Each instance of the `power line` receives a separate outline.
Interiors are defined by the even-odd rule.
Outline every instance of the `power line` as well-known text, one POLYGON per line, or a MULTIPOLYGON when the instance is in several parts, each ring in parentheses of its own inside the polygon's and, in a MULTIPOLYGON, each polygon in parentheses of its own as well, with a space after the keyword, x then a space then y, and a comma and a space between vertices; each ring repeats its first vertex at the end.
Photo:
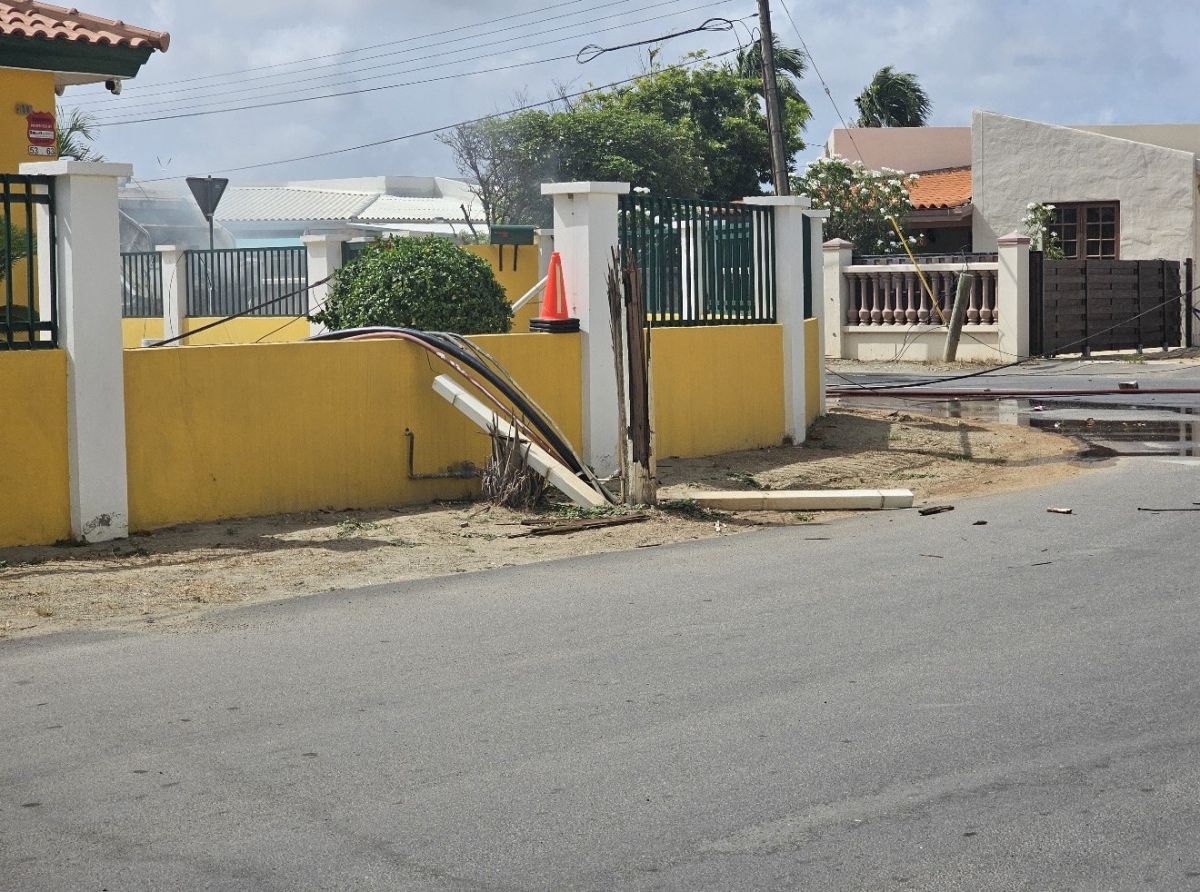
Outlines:
MULTIPOLYGON (((277 68, 304 64, 310 62, 363 52, 390 46, 395 46, 431 37, 435 37, 485 27, 502 22, 535 15, 541 15, 550 10, 579 5, 590 0, 570 0, 526 12, 511 14, 471 25, 465 25, 412 37, 300 59, 213 74, 197 76, 152 84, 133 84, 125 89, 129 92, 234 76, 277 68)), ((593 9, 630 2, 635 0, 614 0, 614 2, 600 6, 592 6, 593 9)))
POLYGON ((785 0, 783 8, 800 42, 802 47, 821 83, 824 91, 831 103, 850 140, 861 161, 862 155, 854 140, 852 130, 847 124, 836 102, 833 98, 830 88, 821 74, 814 58, 788 9, 787 4, 785 0))
MULTIPOLYGON (((294 99, 241 105, 204 111, 206 106, 220 106, 226 104, 225 100, 206 102, 187 101, 180 106, 179 100, 164 100, 148 103, 143 107, 147 110, 139 115, 137 109, 126 109, 130 114, 121 117, 101 118, 96 122, 98 126, 110 126, 196 116, 267 107, 292 102, 304 102, 379 90, 430 83, 447 78, 439 77, 353 90, 298 97, 294 99), (148 111, 155 105, 174 106, 155 112, 148 111)), ((631 24, 639 25, 662 19, 699 11, 715 5, 721 5, 731 0, 719 1, 642 20, 631 24)), ((466 72, 462 76, 500 71, 510 68, 563 60, 569 56, 558 56, 473 72, 466 72)), ((308 92, 322 87, 306 87, 249 97, 240 102, 249 103, 256 99, 272 100, 292 94, 308 92)), ((323 85, 330 88, 392 77, 408 72, 402 71, 364 78, 360 78, 323 85)), ((534 49, 575 39, 576 35, 515 48, 515 51, 534 49)), ((457 65, 469 60, 458 59, 431 65, 418 66, 415 70, 425 71, 457 65)), ((436 58, 444 58, 444 53, 408 60, 414 63, 436 58)), ((627 27, 629 25, 619 25, 587 33, 601 33, 627 27)), ((510 42, 521 38, 508 38, 484 46, 510 42)), ((249 88, 245 90, 236 90, 224 95, 253 91, 260 88, 249 88)), ((580 27, 604 19, 580 23, 580 27)), ((471 52, 475 48, 468 48, 457 52, 471 52)), ((560 30, 577 26, 563 26, 560 30)), ((307 80, 320 80, 324 78, 313 78, 307 80)))
MULTIPOLYGON (((203 98, 271 90, 309 81, 320 81, 332 77, 350 75, 438 58, 444 58, 448 54, 469 54, 485 48, 521 40, 529 35, 525 24, 491 31, 486 35, 474 35, 447 41, 436 41, 407 49, 356 59, 349 63, 336 63, 310 68, 302 72, 287 72, 242 79, 235 84, 222 84, 161 91, 138 97, 133 104, 135 109, 182 102, 194 102, 197 97, 180 98, 178 94, 208 92, 203 98), (450 44, 476 40, 481 36, 489 37, 518 29, 523 33, 518 36, 446 50, 450 44), (252 81, 267 81, 289 78, 301 73, 307 74, 322 69, 338 69, 337 72, 249 87, 241 86, 252 81), (361 63, 395 56, 410 57, 379 65, 354 68, 361 63), (435 48, 439 51, 430 55, 411 58, 412 53, 435 48), (175 96, 167 99, 152 99, 151 96, 175 96)), ((110 106, 125 102, 120 97, 102 96, 80 103, 94 109, 101 106, 96 113, 102 115, 110 111, 110 106)), ((538 36, 609 20, 611 14, 538 31, 538 36)), ((703 9, 704 6, 661 15, 629 24, 636 25, 646 22, 703 9)), ((617 0, 593 8, 597 9, 626 4, 632 0, 617 0)), ((546 41, 519 48, 526 49, 546 45, 554 41, 546 41)), ((546 19, 573 18, 580 13, 572 13, 546 19)), ((685 0, 669 0, 669 3, 679 3, 685 0)))
MULTIPOLYGON (((299 162, 348 153, 430 135, 460 127, 504 117, 513 114, 553 105, 592 93, 632 83, 644 76, 639 75, 534 103, 530 103, 508 110, 384 139, 348 147, 284 159, 241 166, 216 169, 209 173, 232 173, 299 162)), ((734 54, 738 50, 732 49, 718 53, 664 67, 663 71, 685 68, 705 63, 734 54)), ((141 184, 183 179, 184 175, 140 180, 141 184)))

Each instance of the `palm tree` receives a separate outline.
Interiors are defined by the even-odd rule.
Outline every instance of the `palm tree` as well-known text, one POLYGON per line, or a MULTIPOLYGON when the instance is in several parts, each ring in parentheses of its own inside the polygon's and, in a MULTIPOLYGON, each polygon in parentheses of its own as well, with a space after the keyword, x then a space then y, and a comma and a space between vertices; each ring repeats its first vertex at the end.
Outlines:
POLYGON ((62 108, 58 107, 55 126, 57 150, 59 158, 69 158, 80 161, 91 162, 102 162, 106 159, 95 150, 91 143, 95 141, 97 125, 95 117, 76 108, 72 109, 64 125, 62 108))
MULTIPOLYGON (((798 89, 798 81, 802 79, 808 68, 805 53, 799 49, 781 46, 777 35, 772 35, 775 65, 780 98, 804 101, 798 89)), ((761 84, 763 80, 763 62, 761 41, 755 41, 750 46, 739 49, 736 57, 735 70, 740 77, 754 80, 761 84)))
POLYGON ((860 114, 857 124, 861 127, 916 127, 925 126, 931 110, 930 100, 913 73, 896 72, 892 66, 885 66, 877 72, 870 83, 855 100, 860 114))

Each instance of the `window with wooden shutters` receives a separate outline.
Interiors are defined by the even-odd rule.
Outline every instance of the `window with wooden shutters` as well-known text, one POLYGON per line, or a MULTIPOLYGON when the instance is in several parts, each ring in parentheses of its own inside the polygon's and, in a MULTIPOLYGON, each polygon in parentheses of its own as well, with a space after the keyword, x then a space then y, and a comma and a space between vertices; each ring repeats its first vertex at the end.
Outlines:
POLYGON ((1115 202, 1077 203, 1056 204, 1050 231, 1056 237, 1065 259, 1119 259, 1120 223, 1119 203, 1115 202))

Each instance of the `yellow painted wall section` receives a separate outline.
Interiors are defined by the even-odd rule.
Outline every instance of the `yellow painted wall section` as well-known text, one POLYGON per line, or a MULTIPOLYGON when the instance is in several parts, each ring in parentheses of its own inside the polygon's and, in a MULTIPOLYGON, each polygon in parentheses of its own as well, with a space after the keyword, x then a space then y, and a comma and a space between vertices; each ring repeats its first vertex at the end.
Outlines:
POLYGON ((820 336, 819 322, 815 319, 806 319, 804 323, 805 329, 806 379, 806 428, 814 423, 819 418, 821 390, 821 367, 824 359, 820 336))
POLYGON ((655 431, 659 457, 693 457, 729 451, 778 445, 786 432, 783 393, 783 339, 781 325, 748 325, 653 329, 652 336, 652 368, 655 431))
POLYGON ((0 352, 0 393, 4 402, 0 414, 0 524, 0 546, 49 543, 70 537, 70 508, 66 394, 66 355, 60 350, 0 352))
MULTIPOLYGON (((281 343, 298 342, 310 336, 310 324, 306 318, 268 317, 240 317, 194 335, 189 335, 182 343, 188 346, 209 346, 266 343, 281 343)), ((220 317, 189 317, 182 323, 186 332, 196 331, 206 325, 219 321, 220 317)))
MULTIPOLYGON (((537 245, 511 246, 487 245, 466 245, 464 249, 483 258, 489 262, 510 303, 517 301, 538 282, 539 249, 537 245)), ((512 333, 529 333, 529 319, 538 315, 540 308, 540 296, 514 314, 512 333)))
POLYGON ((122 341, 124 349, 141 348, 143 339, 161 340, 163 336, 164 326, 162 317, 127 317, 122 319, 122 341))
POLYGON ((29 106, 34 112, 55 114, 54 72, 33 71, 5 68, 0 68, 0 97, 4 97, 0 109, 0 172, 16 174, 20 163, 55 160, 57 154, 45 155, 30 155, 29 127, 26 115, 18 111, 18 106, 29 106))
MULTIPOLYGON (((406 428, 415 435, 414 468, 417 474, 439 472, 467 460, 481 466, 488 453, 488 437, 431 390, 431 381, 446 368, 418 346, 400 341, 364 341, 133 350, 125 351, 128 466, 131 528, 139 530, 192 521, 327 508, 395 506, 464 497, 478 492, 478 480, 408 480, 406 428)), ((484 348, 498 357, 570 435, 579 438, 579 338, 575 335, 508 335, 484 340, 484 348), (560 383, 574 375, 574 385, 560 383)))

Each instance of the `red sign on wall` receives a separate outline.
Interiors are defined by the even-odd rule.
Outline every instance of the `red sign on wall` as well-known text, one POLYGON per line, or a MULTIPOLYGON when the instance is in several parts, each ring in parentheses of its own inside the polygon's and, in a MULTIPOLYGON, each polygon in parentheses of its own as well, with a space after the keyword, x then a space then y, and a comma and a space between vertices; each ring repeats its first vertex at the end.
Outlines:
POLYGON ((44 112, 35 112, 26 116, 28 128, 29 154, 41 156, 53 156, 55 152, 56 141, 55 132, 55 118, 52 113, 44 112))

